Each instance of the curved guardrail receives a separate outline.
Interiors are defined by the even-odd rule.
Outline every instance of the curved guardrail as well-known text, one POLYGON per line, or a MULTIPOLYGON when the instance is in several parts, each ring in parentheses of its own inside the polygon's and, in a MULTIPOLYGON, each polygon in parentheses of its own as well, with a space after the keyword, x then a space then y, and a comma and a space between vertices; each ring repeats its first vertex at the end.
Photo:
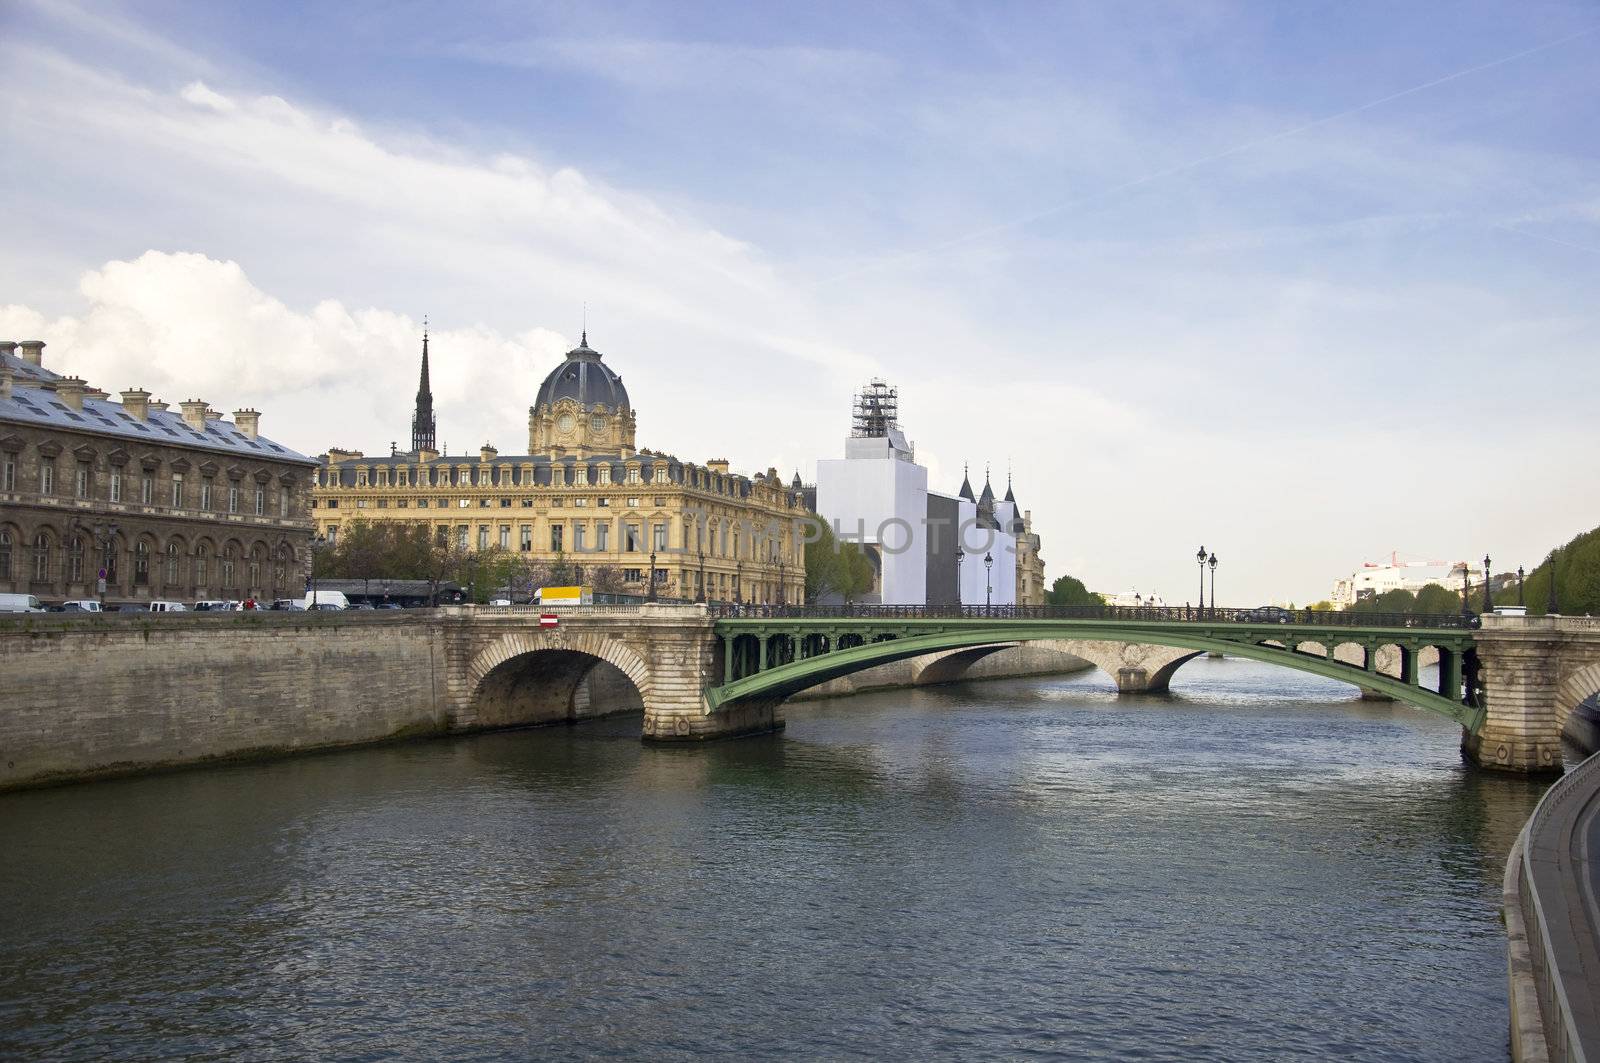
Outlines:
MULTIPOLYGON (((1516 900, 1522 924, 1547 1058, 1572 1063, 1600 1063, 1600 911, 1594 894, 1600 871, 1600 754, 1595 754, 1552 785, 1537 804, 1513 852, 1516 878, 1516 900)), ((1514 1023, 1523 1016, 1516 1015, 1518 942, 1513 942, 1512 968, 1514 1023)), ((1537 1046, 1515 1052, 1518 1059, 1537 1058, 1537 1046)))

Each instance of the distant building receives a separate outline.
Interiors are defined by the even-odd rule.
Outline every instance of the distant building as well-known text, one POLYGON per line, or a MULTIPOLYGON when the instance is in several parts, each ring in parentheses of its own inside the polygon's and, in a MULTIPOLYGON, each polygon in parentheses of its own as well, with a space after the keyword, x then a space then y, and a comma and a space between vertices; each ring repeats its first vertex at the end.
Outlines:
POLYGON ((958 493, 949 496, 929 489, 927 469, 916 462, 914 449, 898 422, 898 392, 882 380, 874 380, 855 397, 851 433, 842 459, 819 460, 814 507, 841 539, 862 544, 876 574, 868 600, 890 605, 984 605, 1043 604, 1044 578, 1039 536, 1032 531, 1031 516, 1021 514, 1009 481, 1005 498, 998 501, 987 478, 981 496, 975 495, 966 475, 958 493))
POLYGON ((665 453, 636 448, 637 417, 622 379, 587 342, 587 334, 538 385, 529 413, 527 454, 502 454, 487 442, 474 454, 451 456, 434 449, 436 428, 429 377, 429 340, 424 333, 421 374, 413 420, 412 450, 378 457, 332 448, 322 457, 313 504, 318 533, 331 543, 354 522, 419 524, 464 552, 504 551, 541 564, 569 564, 579 583, 613 573, 627 592, 646 596, 653 580, 658 597, 766 603, 803 601, 805 578, 804 545, 799 525, 806 512, 801 493, 784 484, 774 469, 751 476, 735 475, 725 459, 692 464, 665 453))
POLYGON ((1453 591, 1460 591, 1464 571, 1468 573, 1469 583, 1482 586, 1481 569, 1473 569, 1465 562, 1423 561, 1399 561, 1397 553, 1393 553, 1387 562, 1365 562, 1349 576, 1335 580, 1330 601, 1337 609, 1347 608, 1364 599, 1378 596, 1393 590, 1406 590, 1414 593, 1431 584, 1437 584, 1453 591))
POLYGON ((98 582, 103 571, 107 603, 135 603, 154 599, 269 598, 301 595, 309 559, 311 478, 316 462, 259 434, 260 413, 250 409, 236 411, 232 423, 198 399, 180 403, 180 413, 138 388, 122 391, 120 403, 76 376, 62 376, 43 367, 43 341, 0 342, 0 591, 27 593, 55 601, 102 597, 98 582))

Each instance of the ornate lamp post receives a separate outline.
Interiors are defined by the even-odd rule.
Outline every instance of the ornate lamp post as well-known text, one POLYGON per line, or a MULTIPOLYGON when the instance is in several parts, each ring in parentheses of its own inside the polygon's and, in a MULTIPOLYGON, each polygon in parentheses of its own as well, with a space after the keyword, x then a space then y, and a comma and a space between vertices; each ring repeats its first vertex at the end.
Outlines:
POLYGON ((1520 564, 1517 570, 1518 586, 1518 607, 1526 608, 1525 595, 1525 574, 1523 566, 1520 564))
POLYGON ((784 582, 785 574, 785 564, 781 557, 778 563, 778 575, 779 579, 777 593, 777 604, 783 607, 786 603, 785 586, 784 582))
POLYGON ((1463 574, 1462 611, 1463 616, 1471 616, 1470 601, 1469 565, 1464 561, 1462 564, 1463 574))
POLYGON ((1487 614, 1492 613, 1493 609, 1490 587, 1491 581, 1491 558, 1486 554, 1483 560, 1484 570, 1484 579, 1482 613, 1487 614))
POLYGON ((649 557, 649 579, 646 600, 652 602, 656 601, 656 567, 657 555, 655 550, 653 549, 649 557))
POLYGON ((736 575, 734 591, 734 599, 736 604, 742 604, 742 561, 736 561, 736 575))
POLYGON ((311 610, 315 611, 318 607, 318 588, 316 570, 316 563, 318 555, 329 545, 325 535, 319 534, 313 537, 310 542, 312 557, 311 583, 312 601, 311 610))
POLYGON ((1556 615, 1559 610, 1556 576, 1557 559, 1558 555, 1557 550, 1552 549, 1549 559, 1549 580, 1547 595, 1546 611, 1547 615, 1556 615))
POLYGON ((1205 569, 1208 553, 1203 544, 1197 552, 1196 558, 1199 568, 1200 588, 1197 603, 1198 608, 1203 611, 1205 606, 1205 569))
POLYGON ((1211 585, 1210 614, 1215 619, 1215 578, 1218 561, 1216 554, 1212 553, 1209 557, 1207 564, 1211 573, 1211 585))
POLYGON ((992 571, 994 560, 992 556, 992 552, 986 552, 984 559, 986 574, 986 610, 992 609, 992 571))
POLYGON ((957 572, 956 605, 959 614, 964 606, 962 582, 964 556, 965 552, 964 547, 958 542, 958 551, 956 556, 957 572))
POLYGON ((705 554, 703 548, 698 552, 699 568, 699 572, 698 585, 696 599, 697 602, 705 602, 707 598, 705 584, 705 554))

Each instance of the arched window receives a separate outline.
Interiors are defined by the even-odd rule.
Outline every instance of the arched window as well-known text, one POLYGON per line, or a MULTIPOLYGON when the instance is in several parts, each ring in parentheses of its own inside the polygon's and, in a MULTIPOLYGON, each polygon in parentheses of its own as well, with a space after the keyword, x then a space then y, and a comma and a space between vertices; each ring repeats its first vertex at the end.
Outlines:
POLYGON ((48 582, 50 577, 49 538, 48 533, 44 531, 39 531, 36 536, 34 542, 34 553, 33 578, 35 582, 48 582))
POLYGON ((287 587, 288 572, 293 558, 293 549, 286 544, 279 548, 273 572, 273 590, 275 596, 284 593, 287 587))
POLYGON ((176 587, 179 583, 180 559, 180 553, 178 545, 174 542, 167 545, 165 552, 164 587, 176 587))
POLYGON ((82 536, 74 536, 70 541, 67 549, 68 571, 68 582, 74 584, 81 584, 83 580, 84 554, 85 546, 82 536))
POLYGON ((197 588, 203 588, 208 585, 209 573, 209 550, 205 543, 195 545, 195 580, 197 588))
POLYGON ((104 569, 108 586, 116 585, 118 575, 117 571, 118 545, 116 538, 112 537, 105 539, 101 547, 101 553, 100 568, 104 569))
POLYGON ((232 589, 236 586, 237 566, 237 548, 230 544, 224 548, 224 552, 222 557, 221 580, 224 589, 232 589))
POLYGON ((252 548, 248 561, 248 587, 252 592, 259 591, 262 585, 263 570, 266 558, 266 548, 262 545, 258 544, 252 548))
POLYGON ((0 528, 0 579, 11 579, 12 563, 13 540, 10 532, 0 528))
POLYGON ((134 576, 134 582, 136 586, 146 586, 149 582, 150 554, 149 544, 144 539, 135 543, 134 576))

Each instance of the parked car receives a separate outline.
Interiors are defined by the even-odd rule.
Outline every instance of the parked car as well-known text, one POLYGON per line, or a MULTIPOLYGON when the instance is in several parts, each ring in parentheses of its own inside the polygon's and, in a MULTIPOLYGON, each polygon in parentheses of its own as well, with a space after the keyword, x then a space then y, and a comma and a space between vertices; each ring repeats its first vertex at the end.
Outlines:
POLYGON ((376 607, 370 603, 363 602, 361 603, 353 604, 347 607, 352 610, 365 610, 370 611, 375 610, 376 607))
POLYGON ((381 610, 398 610, 402 608, 398 603, 388 602, 384 602, 375 607, 381 610))
POLYGON ((58 610, 66 612, 102 613, 102 604, 97 600, 90 599, 88 600, 69 600, 62 603, 58 610))
POLYGON ((46 611, 37 596, 29 594, 11 593, 0 593, 0 612, 11 612, 42 613, 46 611))
POLYGON ((345 609, 350 607, 349 600, 343 592, 330 590, 319 589, 305 594, 303 602, 307 609, 322 609, 328 605, 336 609, 345 609))
POLYGON ((346 607, 329 602, 321 602, 312 607, 317 611, 343 611, 346 607))
POLYGON ((273 601, 270 607, 270 611, 305 611, 306 606, 299 599, 279 599, 273 601))
POLYGON ((179 612, 188 611, 186 606, 182 602, 159 600, 152 600, 148 605, 148 611, 155 613, 179 612))
POLYGON ((1254 623, 1290 623, 1293 618, 1293 613, 1286 608, 1269 605, 1245 611, 1242 617, 1243 621, 1254 623))
POLYGON ((192 609, 195 611, 226 611, 229 607, 229 602, 222 600, 201 600, 193 603, 192 609))

